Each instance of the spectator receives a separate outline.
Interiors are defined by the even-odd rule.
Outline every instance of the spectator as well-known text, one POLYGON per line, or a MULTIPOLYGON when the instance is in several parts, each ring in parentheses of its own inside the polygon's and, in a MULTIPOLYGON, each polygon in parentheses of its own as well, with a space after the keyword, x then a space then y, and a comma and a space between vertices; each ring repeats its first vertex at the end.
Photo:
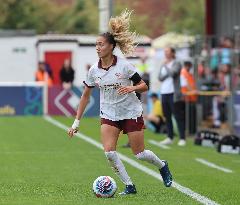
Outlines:
POLYGON ((45 63, 45 69, 48 74, 48 75, 52 80, 53 82, 53 73, 51 68, 49 64, 47 63, 45 63))
POLYGON ((38 68, 35 74, 35 80, 39 82, 46 82, 48 86, 52 86, 53 85, 53 81, 52 80, 49 76, 47 70, 46 72, 45 63, 43 62, 39 62, 38 64, 38 68))
POLYGON ((156 133, 160 133, 164 132, 165 119, 163 114, 161 101, 159 100, 157 95, 156 93, 152 93, 151 95, 152 103, 152 109, 151 113, 145 116, 144 115, 144 119, 148 121, 154 126, 155 130, 156 133))
MULTIPOLYGON (((213 109, 213 128, 219 128, 221 127, 221 123, 225 122, 227 118, 226 115, 226 97, 220 96, 214 96, 213 99, 213 105, 212 103, 213 109)), ((224 91, 229 91, 231 82, 230 81, 230 73, 231 65, 227 64, 223 65, 221 65, 220 70, 218 76, 220 84, 219 90, 224 91)))
POLYGON ((72 86, 74 79, 75 72, 71 65, 71 63, 69 59, 65 59, 62 69, 60 71, 60 77, 62 84, 65 90, 66 89, 70 89, 72 86))
POLYGON ((160 92, 162 97, 162 100, 163 112, 166 119, 167 130, 168 138, 167 138, 160 143, 164 145, 165 145, 174 143, 173 142, 173 131, 172 114, 174 113, 176 119, 179 132, 180 136, 180 140, 178 144, 180 146, 182 146, 186 144, 185 139, 185 131, 183 126, 182 125, 182 106, 181 97, 180 82, 180 78, 181 64, 176 60, 175 55, 175 49, 168 46, 165 50, 165 57, 166 57, 165 61, 161 67, 160 66, 159 79, 161 82, 160 92))
POLYGON ((221 85, 221 89, 225 91, 229 91, 231 86, 231 78, 230 74, 231 70, 231 64, 224 64, 220 66, 220 73, 222 74, 220 78, 221 85))
MULTIPOLYGON (((184 66, 181 71, 180 81, 181 85, 181 89, 182 93, 184 96, 184 100, 189 109, 188 110, 188 117, 189 121, 187 127, 188 125, 189 133, 191 134, 195 134, 196 130, 196 110, 197 92, 195 79, 193 75, 190 71, 192 67, 192 63, 189 61, 185 61, 184 64, 184 66)), ((183 121, 184 125, 183 125, 185 128, 185 111, 183 117, 184 119, 183 121)), ((186 107, 185 105, 184 108, 186 107)))
POLYGON ((239 57, 239 61, 237 66, 235 70, 234 68, 232 72, 233 72, 233 88, 237 89, 235 90, 240 90, 240 59, 239 57))

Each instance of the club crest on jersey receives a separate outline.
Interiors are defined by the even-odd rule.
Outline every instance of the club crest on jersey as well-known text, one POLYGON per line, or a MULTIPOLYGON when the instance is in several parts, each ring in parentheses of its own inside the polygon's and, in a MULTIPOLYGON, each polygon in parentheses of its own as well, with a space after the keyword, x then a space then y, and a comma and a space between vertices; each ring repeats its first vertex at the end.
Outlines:
POLYGON ((115 73, 115 77, 116 75, 118 79, 120 79, 125 78, 123 77, 125 76, 120 73, 115 73))

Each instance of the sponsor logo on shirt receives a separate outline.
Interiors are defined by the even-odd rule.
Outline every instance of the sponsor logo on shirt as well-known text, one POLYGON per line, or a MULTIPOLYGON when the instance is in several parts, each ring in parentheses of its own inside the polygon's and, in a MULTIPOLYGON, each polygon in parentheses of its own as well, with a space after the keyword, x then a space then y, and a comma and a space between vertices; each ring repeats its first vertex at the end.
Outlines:
POLYGON ((101 85, 100 88, 103 88, 105 91, 114 90, 118 89, 122 84, 121 83, 117 83, 115 84, 111 84, 101 85))

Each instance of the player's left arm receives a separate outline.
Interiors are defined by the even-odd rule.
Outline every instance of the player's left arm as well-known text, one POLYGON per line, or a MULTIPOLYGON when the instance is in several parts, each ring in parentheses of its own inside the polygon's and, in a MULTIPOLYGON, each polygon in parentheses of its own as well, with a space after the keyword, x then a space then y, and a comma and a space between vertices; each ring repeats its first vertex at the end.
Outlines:
POLYGON ((140 93, 144 92, 148 90, 148 87, 145 82, 141 79, 141 81, 133 86, 134 87, 134 91, 140 93))
POLYGON ((132 86, 128 86, 120 87, 118 90, 118 94, 125 94, 130 93, 135 91, 136 92, 140 93, 144 92, 148 90, 148 87, 145 82, 141 79, 140 75, 136 72, 130 79, 132 82, 133 80, 133 84, 132 86))

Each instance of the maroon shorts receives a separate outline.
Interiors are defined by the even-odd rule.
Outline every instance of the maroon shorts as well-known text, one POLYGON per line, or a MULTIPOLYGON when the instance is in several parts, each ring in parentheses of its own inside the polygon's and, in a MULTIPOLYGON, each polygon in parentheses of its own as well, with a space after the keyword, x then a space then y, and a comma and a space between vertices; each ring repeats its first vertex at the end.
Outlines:
POLYGON ((123 131, 123 134, 127 134, 127 133, 136 131, 140 131, 145 128, 143 117, 142 116, 135 119, 128 119, 117 121, 112 121, 108 119, 101 118, 101 125, 103 124, 107 124, 111 126, 113 126, 123 131))

